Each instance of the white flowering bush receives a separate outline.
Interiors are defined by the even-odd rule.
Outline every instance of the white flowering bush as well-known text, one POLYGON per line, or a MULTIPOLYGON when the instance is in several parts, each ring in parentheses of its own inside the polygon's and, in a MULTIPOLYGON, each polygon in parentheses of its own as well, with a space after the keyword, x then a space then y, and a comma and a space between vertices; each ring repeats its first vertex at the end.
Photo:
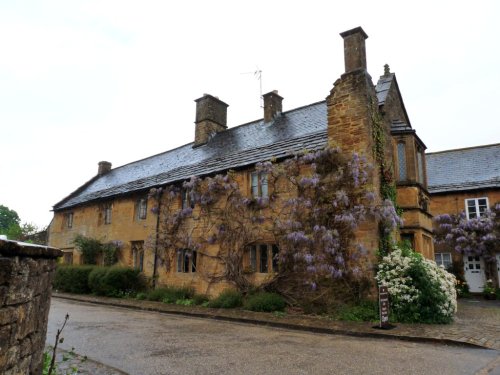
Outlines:
POLYGON ((376 279, 380 285, 388 286, 392 312, 397 321, 404 322, 447 323, 451 322, 457 309, 457 297, 455 287, 456 280, 455 276, 445 270, 433 261, 424 258, 410 249, 402 249, 396 246, 391 253, 383 258, 379 264, 376 279))

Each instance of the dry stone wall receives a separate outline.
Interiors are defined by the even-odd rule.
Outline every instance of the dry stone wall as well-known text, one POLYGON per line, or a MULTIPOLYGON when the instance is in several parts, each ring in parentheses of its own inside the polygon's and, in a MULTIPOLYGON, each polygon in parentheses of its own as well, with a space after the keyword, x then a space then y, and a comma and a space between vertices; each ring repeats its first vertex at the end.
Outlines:
POLYGON ((50 304, 52 284, 57 258, 63 254, 59 249, 4 240, 0 240, 0 374, 8 375, 19 374, 42 374, 43 351, 46 339, 47 323, 50 304))

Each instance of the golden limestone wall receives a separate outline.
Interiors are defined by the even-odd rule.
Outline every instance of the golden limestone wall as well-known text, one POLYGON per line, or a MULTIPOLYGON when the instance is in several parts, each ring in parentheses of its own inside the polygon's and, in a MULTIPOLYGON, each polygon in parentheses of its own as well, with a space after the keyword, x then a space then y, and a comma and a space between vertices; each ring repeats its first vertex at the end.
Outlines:
MULTIPOLYGON (((73 264, 81 264, 81 255, 72 242, 77 234, 98 239, 103 242, 118 240, 122 241, 123 247, 119 257, 120 264, 129 266, 133 266, 132 249, 132 242, 137 241, 147 242, 155 233, 157 216, 150 211, 155 201, 148 199, 146 220, 138 219, 137 212, 137 203, 140 198, 144 198, 145 194, 126 197, 120 197, 108 202, 90 203, 84 206, 79 206, 65 211, 55 212, 50 228, 49 240, 50 246, 60 248, 68 255, 72 251, 73 264), (111 203, 111 222, 107 225, 104 219, 106 206, 111 203), (68 216, 71 212, 73 214, 72 225, 68 228, 68 216)), ((152 268, 153 260, 152 254, 146 251, 144 259, 145 268, 149 266, 152 268)), ((69 259, 67 255, 65 259, 69 259)))

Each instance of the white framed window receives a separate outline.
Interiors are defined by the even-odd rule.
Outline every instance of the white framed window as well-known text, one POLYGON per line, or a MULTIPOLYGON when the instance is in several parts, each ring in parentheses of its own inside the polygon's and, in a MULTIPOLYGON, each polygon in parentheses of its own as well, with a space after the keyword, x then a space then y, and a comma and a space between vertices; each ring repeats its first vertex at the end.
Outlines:
POLYGON ((145 220, 147 217, 147 198, 144 197, 137 200, 136 207, 136 219, 139 220, 145 220))
POLYGON ((264 198, 268 198, 268 177, 267 173, 255 171, 251 173, 251 194, 252 198, 257 198, 259 197, 264 198))
POLYGON ((247 263, 251 271, 261 273, 278 272, 279 260, 278 261, 279 254, 279 249, 277 245, 273 244, 259 244, 255 245, 249 246, 247 256, 247 263))
POLYGON ((196 272, 197 266, 197 251, 193 250, 185 249, 178 249, 177 252, 177 273, 192 273, 196 272))
POLYGON ((451 253, 435 253, 435 261, 437 265, 442 266, 446 269, 452 265, 452 258, 451 253))
POLYGON ((471 219, 476 218, 483 216, 485 212, 489 207, 488 202, 488 197, 485 197, 481 198, 465 199, 465 203, 467 219, 471 219))

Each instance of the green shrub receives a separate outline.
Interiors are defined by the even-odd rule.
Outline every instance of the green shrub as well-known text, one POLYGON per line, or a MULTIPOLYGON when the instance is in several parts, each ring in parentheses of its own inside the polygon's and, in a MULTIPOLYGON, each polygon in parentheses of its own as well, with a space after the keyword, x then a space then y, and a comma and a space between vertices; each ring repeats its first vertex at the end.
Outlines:
POLYGON ((345 305, 340 308, 334 317, 340 320, 351 321, 371 321, 371 322, 379 320, 378 303, 377 301, 363 301, 355 305, 345 305))
POLYGON ((194 305, 194 303, 193 299, 180 299, 175 302, 178 305, 190 306, 194 305))
POLYGON ((204 303, 209 301, 209 299, 207 295, 203 294, 195 294, 192 298, 193 301, 195 305, 201 305, 204 303))
POLYGON ((383 258, 379 264, 376 278, 379 283, 388 287, 391 311, 395 319, 400 322, 417 323, 448 323, 452 321, 457 308, 456 278, 433 262, 410 250, 395 248, 390 254, 383 258))
POLYGON ((141 277, 139 271, 134 269, 116 266, 117 267, 96 267, 89 276, 89 285, 92 292, 98 295, 117 297, 128 296, 144 288, 144 282, 141 277))
POLYGON ((147 294, 147 296, 146 298, 151 301, 162 301, 165 296, 166 296, 167 292, 166 288, 160 288, 149 291, 147 294))
POLYGON ((208 303, 208 307, 217 308, 233 308, 241 306, 243 302, 243 298, 241 292, 234 290, 228 289, 223 291, 219 296, 212 300, 208 303))
POLYGON ((138 300, 146 300, 148 295, 146 295, 148 294, 144 292, 140 292, 136 294, 135 298, 138 300))
POLYGON ((67 265, 58 265, 56 271, 53 283, 54 289, 64 292, 83 294, 90 293, 90 289, 88 284, 89 274, 97 267, 86 265, 79 266, 67 265))
POLYGON ((285 301, 279 294, 273 293, 263 292, 259 292, 248 297, 244 304, 244 308, 248 310, 255 311, 268 312, 279 311, 283 311, 286 305, 285 301))
POLYGON ((194 289, 187 287, 181 287, 167 286, 169 287, 164 287, 153 290, 148 293, 147 299, 153 301, 161 301, 165 303, 175 303, 179 300, 187 300, 192 298, 194 294, 194 289))
POLYGON ((90 274, 88 278, 88 284, 92 293, 99 295, 108 295, 108 290, 105 285, 103 280, 105 276, 108 269, 104 267, 94 267, 93 271, 90 274))

